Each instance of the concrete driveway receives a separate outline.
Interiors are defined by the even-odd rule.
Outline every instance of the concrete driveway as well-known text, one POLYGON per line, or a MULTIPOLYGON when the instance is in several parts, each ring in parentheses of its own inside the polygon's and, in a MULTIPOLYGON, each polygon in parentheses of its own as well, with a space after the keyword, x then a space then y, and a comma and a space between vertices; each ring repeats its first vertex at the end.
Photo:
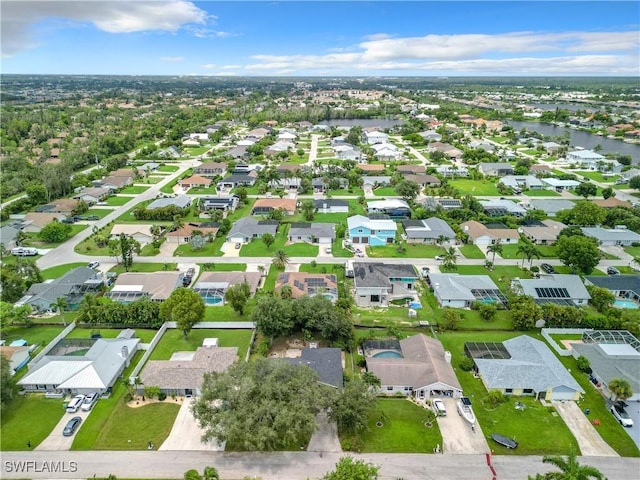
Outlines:
POLYGON ((200 438, 204 432, 198 425, 196 420, 191 412, 192 398, 185 398, 182 404, 170 433, 168 437, 157 450, 177 450, 200 451, 224 451, 225 443, 219 444, 217 442, 203 443, 200 438))
POLYGON ((604 441, 590 421, 584 414, 578 405, 572 401, 552 401, 551 403, 562 418, 576 439, 581 451, 582 456, 618 456, 618 454, 604 441))
MULTIPOLYGON (((78 411, 72 414, 66 412, 58 423, 54 428, 47 438, 36 447, 35 450, 52 451, 59 451, 70 450, 75 435, 83 426, 86 419, 91 412, 78 411), (83 421, 72 436, 66 437, 62 435, 63 430, 69 420, 77 416, 81 417, 83 421)), ((60 408, 62 408, 62 404, 61 402, 60 408)))
POLYGON ((437 420, 443 439, 443 453, 448 454, 482 454, 489 453, 491 450, 483 433, 477 422, 474 427, 475 433, 471 428, 469 424, 457 413, 456 400, 452 398, 443 398, 447 412, 447 417, 438 417, 437 420))
POLYGON ((336 422, 330 422, 326 413, 323 412, 317 415, 316 419, 318 427, 312 436, 306 451, 313 452, 342 452, 341 446, 338 437, 336 422))
POLYGON ((628 402, 627 401, 628 405, 625 409, 635 424, 631 427, 624 428, 628 435, 633 439, 636 444, 640 447, 640 402, 628 402))
POLYGON ((223 256, 226 257, 234 257, 239 258, 240 256, 240 250, 242 249, 236 249, 235 247, 235 243, 231 242, 224 242, 222 245, 220 250, 223 252, 223 256))

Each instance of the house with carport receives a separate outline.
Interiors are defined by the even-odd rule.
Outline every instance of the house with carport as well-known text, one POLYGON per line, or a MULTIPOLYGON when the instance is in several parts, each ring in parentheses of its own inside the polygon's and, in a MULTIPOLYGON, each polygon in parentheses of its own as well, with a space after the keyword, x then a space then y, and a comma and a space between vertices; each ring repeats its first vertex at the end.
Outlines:
POLYGON ((402 224, 404 228, 406 240, 410 243, 417 243, 436 244, 442 241, 447 242, 455 242, 456 234, 446 221, 440 218, 435 217, 431 217, 427 219, 417 220, 403 220, 402 224))
POLYGON ((264 234, 269 233, 275 237, 279 223, 277 220, 260 220, 250 217, 243 217, 235 222, 227 235, 227 242, 238 243, 247 243, 255 239, 261 238, 264 234))

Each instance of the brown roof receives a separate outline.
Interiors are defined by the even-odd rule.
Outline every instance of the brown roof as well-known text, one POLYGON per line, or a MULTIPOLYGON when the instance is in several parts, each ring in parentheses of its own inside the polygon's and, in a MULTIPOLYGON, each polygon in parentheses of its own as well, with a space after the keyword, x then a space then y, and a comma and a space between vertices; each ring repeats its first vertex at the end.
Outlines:
POLYGON ((56 219, 61 219, 65 215, 58 213, 36 212, 28 212, 25 217, 25 221, 30 223, 36 226, 43 227, 56 219))
POLYGON ((121 177, 132 178, 134 175, 132 169, 128 168, 120 168, 110 173, 110 176, 115 177, 121 177))
POLYGON ((108 176, 102 180, 102 183, 105 184, 112 185, 116 187, 121 187, 127 184, 131 177, 117 176, 108 176))
POLYGON ((152 300, 166 300, 174 290, 182 285, 181 279, 184 275, 180 272, 170 272, 162 271, 160 272, 145 273, 129 272, 123 273, 119 275, 115 283, 114 290, 120 290, 127 291, 126 287, 140 287, 140 291, 148 293, 152 300))
POLYGON ((365 172, 378 171, 383 171, 385 168, 385 166, 381 164, 360 164, 355 167, 365 172))
POLYGON ((417 174, 426 172, 426 169, 424 165, 400 165, 395 168, 399 172, 404 172, 413 173, 417 174))
POLYGON ((593 200, 592 203, 604 208, 609 208, 622 207, 631 208, 631 203, 627 201, 624 201, 614 197, 609 197, 608 199, 598 200, 593 200))
POLYGON ((227 167, 227 164, 222 162, 207 162, 202 164, 195 169, 196 171, 203 170, 217 170, 226 171, 227 167))
POLYGON ((218 227, 211 227, 201 226, 197 224, 188 223, 182 227, 174 231, 167 233, 166 236, 177 237, 188 237, 195 231, 201 231, 204 235, 211 234, 215 235, 218 230, 218 227))
POLYGON ((183 179, 179 181, 180 186, 181 185, 195 185, 193 184, 199 185, 203 184, 208 186, 212 183, 212 179, 208 178, 198 175, 193 175, 191 176, 183 179))
POLYGON ((441 183, 440 179, 432 175, 420 174, 408 174, 404 175, 404 179, 418 183, 419 185, 430 184, 435 184, 440 185, 441 183))
POLYGON ((461 224, 460 226, 469 236, 473 240, 479 237, 486 235, 493 238, 507 239, 516 238, 520 238, 518 231, 514 229, 491 229, 476 221, 471 220, 461 224))
POLYGON ((546 171, 551 171, 551 168, 547 165, 540 164, 536 164, 531 166, 529 171, 532 172, 541 171, 548 172, 546 171))
POLYGON ((79 202, 77 199, 58 199, 46 205, 52 206, 55 208, 54 212, 58 212, 65 213, 70 212, 78 206, 79 202))
POLYGON ((223 372, 238 359, 238 347, 198 347, 191 360, 151 360, 147 362, 141 373, 142 384, 157 386, 163 389, 197 389, 201 387, 205 372, 223 372))
POLYGON ((272 198, 270 199, 257 199, 253 206, 253 209, 260 208, 264 208, 283 209, 287 211, 296 211, 297 202, 295 199, 283 198, 284 199, 276 198, 272 198))
POLYGON ((3 355, 9 360, 17 353, 25 350, 29 350, 29 346, 0 346, 0 354, 3 355))

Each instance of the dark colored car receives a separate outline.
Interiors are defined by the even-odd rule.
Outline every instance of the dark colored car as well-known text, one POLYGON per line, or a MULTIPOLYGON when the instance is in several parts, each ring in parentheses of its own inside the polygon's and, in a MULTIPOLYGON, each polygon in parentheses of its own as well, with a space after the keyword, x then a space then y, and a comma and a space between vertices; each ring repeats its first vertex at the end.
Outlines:
POLYGON ((78 416, 74 417, 70 420, 69 421, 64 428, 63 432, 63 436, 72 436, 75 432, 81 423, 82 422, 82 418, 78 416))
POLYGON ((195 269, 193 268, 189 268, 185 274, 183 278, 183 286, 188 286, 191 282, 195 273, 195 269))
POLYGON ((611 266, 609 267, 608 267, 606 271, 608 275, 619 275, 622 273, 615 267, 611 266))
POLYGON ((542 263, 540 266, 540 267, 545 273, 549 274, 556 273, 554 267, 551 265, 547 263, 542 263))

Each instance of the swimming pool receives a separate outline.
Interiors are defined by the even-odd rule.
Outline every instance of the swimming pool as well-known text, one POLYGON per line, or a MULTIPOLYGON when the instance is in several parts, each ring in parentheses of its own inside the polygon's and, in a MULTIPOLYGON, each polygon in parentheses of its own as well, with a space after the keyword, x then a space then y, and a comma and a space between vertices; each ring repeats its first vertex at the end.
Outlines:
POLYGON ((630 309, 637 309, 640 307, 636 303, 630 300, 623 300, 617 299, 619 300, 615 300, 613 306, 617 308, 630 309))
POLYGON ((386 351, 382 351, 377 353, 373 355, 373 357, 378 358, 403 358, 401 353, 398 352, 393 350, 390 350, 386 351))
POLYGON ((204 300, 206 305, 216 305, 221 303, 223 299, 221 298, 223 297, 214 296, 212 297, 206 297, 204 300))

